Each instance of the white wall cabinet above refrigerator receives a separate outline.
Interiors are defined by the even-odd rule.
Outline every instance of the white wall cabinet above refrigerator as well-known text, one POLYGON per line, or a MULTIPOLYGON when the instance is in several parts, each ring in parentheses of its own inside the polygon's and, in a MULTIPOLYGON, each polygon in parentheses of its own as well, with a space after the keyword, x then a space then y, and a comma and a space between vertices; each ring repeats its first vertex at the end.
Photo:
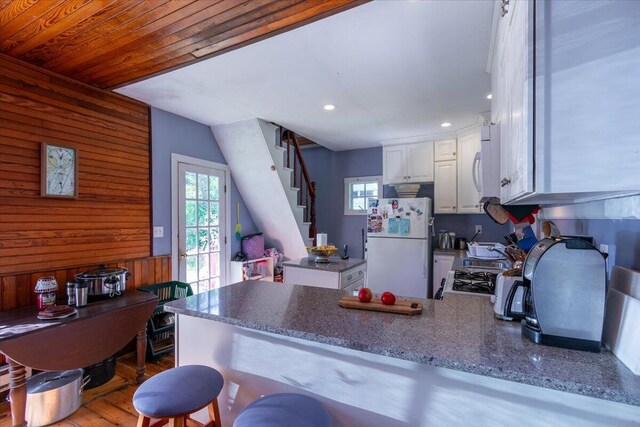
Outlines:
POLYGON ((500 1, 497 8, 498 23, 492 60, 493 121, 499 125, 501 137, 501 202, 508 203, 566 204, 640 193, 640 152, 638 145, 640 102, 640 44, 640 9, 636 1, 570 0, 561 2, 510 0, 505 16, 500 16, 500 1))
POLYGON ((421 142, 405 144, 389 145, 383 147, 383 184, 421 183, 434 182, 434 148, 432 140, 427 142, 421 142))

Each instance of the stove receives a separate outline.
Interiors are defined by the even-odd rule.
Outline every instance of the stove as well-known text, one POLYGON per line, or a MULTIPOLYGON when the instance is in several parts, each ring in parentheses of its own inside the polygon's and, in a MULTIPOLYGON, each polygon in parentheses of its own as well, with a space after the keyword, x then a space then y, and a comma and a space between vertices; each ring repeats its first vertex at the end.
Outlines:
POLYGON ((498 274, 482 271, 462 269, 450 271, 447 275, 443 291, 446 293, 452 293, 467 294, 490 297, 494 295, 496 278, 498 274))

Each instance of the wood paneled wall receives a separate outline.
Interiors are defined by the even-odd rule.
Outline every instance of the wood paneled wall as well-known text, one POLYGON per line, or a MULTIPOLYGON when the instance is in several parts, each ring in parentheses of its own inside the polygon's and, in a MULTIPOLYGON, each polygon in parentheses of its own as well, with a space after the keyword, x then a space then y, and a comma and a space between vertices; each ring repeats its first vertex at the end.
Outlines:
MULTIPOLYGON (((66 289, 65 285, 67 281, 73 281, 75 274, 95 268, 95 264, 64 269, 42 271, 4 276, 0 277, 0 312, 23 306, 36 304, 36 295, 33 290, 37 279, 43 276, 54 276, 59 286, 58 298, 66 298, 66 289)), ((127 268, 131 276, 126 283, 126 289, 132 289, 142 286, 171 280, 171 256, 162 256, 140 259, 124 260, 108 263, 108 267, 120 267, 127 268)))
POLYGON ((151 259, 150 131, 148 106, 120 95, 94 88, 35 67, 0 54, 0 308, 4 310, 34 302, 33 287, 37 278, 46 273, 56 275, 61 286, 77 272, 104 263, 131 267, 133 275, 132 286, 170 279, 169 259, 151 259), (40 196, 40 158, 41 142, 75 147, 78 152, 78 199, 45 198, 40 196))

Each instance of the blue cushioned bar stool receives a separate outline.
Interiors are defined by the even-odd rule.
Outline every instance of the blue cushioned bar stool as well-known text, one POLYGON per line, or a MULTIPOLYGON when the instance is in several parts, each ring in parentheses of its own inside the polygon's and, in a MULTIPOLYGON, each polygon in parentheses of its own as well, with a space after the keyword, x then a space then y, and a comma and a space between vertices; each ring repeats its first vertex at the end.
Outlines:
POLYGON ((317 400, 305 395, 290 393, 281 393, 279 394, 274 394, 263 397, 253 402, 245 408, 235 420, 233 427, 331 427, 331 422, 329 414, 317 400))
POLYGON ((133 397, 133 404, 139 415, 137 427, 149 427, 151 418, 160 420, 152 426, 160 426, 168 423, 172 426, 181 427, 185 426, 189 418, 189 425, 195 425, 209 427, 221 427, 217 398, 223 386, 224 381, 221 374, 216 370, 207 366, 195 365, 188 365, 167 370, 154 376, 139 386, 133 397), (190 419, 189 415, 208 406, 210 421, 206 424, 202 424, 190 419))

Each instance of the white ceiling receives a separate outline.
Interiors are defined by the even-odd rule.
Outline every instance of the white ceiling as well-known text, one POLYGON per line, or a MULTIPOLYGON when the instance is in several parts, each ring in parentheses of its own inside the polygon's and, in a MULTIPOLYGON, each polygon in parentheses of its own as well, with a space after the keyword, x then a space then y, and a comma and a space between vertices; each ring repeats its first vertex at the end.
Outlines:
POLYGON ((460 129, 477 122, 478 113, 491 109, 485 96, 490 90, 490 76, 485 70, 489 48, 493 6, 493 0, 427 0, 423 1, 376 1, 231 52, 116 90, 161 109, 210 125, 224 124, 257 117, 283 125, 333 150, 343 150, 376 146, 382 141, 442 133, 440 123, 447 121, 453 124, 449 130, 460 129), (335 111, 327 112, 322 107, 329 103, 336 105, 335 111))

